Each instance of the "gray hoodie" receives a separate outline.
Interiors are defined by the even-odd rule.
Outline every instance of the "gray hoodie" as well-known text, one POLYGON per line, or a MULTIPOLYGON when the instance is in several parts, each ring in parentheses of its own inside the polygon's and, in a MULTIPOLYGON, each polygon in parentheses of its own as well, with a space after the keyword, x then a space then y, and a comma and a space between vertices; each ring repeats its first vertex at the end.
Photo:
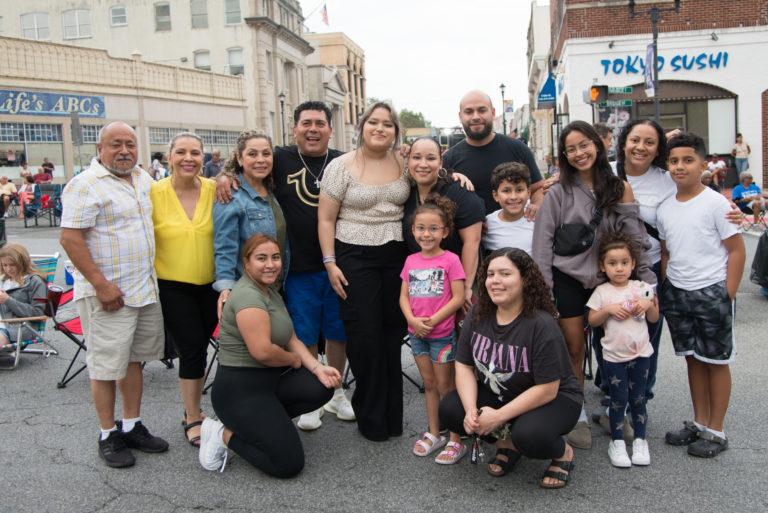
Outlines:
POLYGON ((598 227, 594 243, 591 248, 581 254, 570 256, 557 256, 553 251, 555 228, 564 223, 578 223, 589 224, 593 216, 595 205, 595 198, 592 192, 578 180, 573 186, 566 189, 559 183, 552 186, 546 195, 542 206, 536 216, 533 239, 533 258, 539 267, 549 287, 553 284, 552 266, 577 280, 587 289, 591 289, 606 281, 604 275, 599 273, 598 260, 598 241, 604 233, 621 232, 631 237, 643 250, 636 265, 636 273, 641 280, 652 285, 656 284, 656 277, 651 269, 645 245, 646 233, 643 223, 639 215, 639 206, 637 202, 629 203, 618 203, 603 213, 602 221, 598 227))

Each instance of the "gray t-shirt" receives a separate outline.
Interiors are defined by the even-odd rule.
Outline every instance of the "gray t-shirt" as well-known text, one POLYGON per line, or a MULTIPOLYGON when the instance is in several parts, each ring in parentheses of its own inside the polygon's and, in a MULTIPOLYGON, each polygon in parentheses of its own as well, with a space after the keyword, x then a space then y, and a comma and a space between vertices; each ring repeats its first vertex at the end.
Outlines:
POLYGON ((282 298, 279 293, 271 288, 267 297, 248 276, 243 276, 236 283, 223 309, 220 323, 219 342, 220 346, 219 355, 220 364, 226 366, 263 368, 268 367, 255 360, 249 352, 243 337, 238 328, 236 320, 237 313, 246 308, 258 308, 266 311, 269 315, 271 340, 273 344, 286 348, 293 333, 293 325, 282 298))

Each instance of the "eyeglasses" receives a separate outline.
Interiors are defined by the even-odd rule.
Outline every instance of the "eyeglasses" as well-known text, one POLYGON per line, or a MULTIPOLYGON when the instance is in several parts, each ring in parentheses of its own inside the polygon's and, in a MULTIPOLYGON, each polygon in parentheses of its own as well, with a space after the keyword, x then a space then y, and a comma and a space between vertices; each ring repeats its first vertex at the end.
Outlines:
POLYGON ((446 227, 434 225, 429 227, 421 225, 415 225, 414 229, 416 233, 422 234, 428 231, 430 234, 435 235, 441 232, 446 227))
POLYGON ((584 152, 591 148, 594 144, 592 140, 587 140, 580 143, 576 146, 569 146, 565 148, 565 153, 567 156, 571 156, 575 155, 578 151, 584 152))

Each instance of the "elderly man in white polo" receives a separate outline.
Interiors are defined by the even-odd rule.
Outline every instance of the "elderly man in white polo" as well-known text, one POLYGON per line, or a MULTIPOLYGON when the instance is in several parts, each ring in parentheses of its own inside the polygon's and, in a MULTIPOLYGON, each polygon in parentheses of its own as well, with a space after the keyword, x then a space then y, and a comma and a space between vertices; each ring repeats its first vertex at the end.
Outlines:
POLYGON ((136 167, 138 157, 136 133, 129 125, 113 121, 101 129, 97 146, 98 155, 87 170, 76 176, 67 184, 62 196, 63 207, 61 244, 76 268, 74 295, 81 318, 88 347, 86 358, 93 398, 101 429, 98 445, 100 456, 108 466, 120 468, 134 465, 135 461, 131 448, 153 453, 167 451, 167 442, 150 434, 140 417, 143 382, 141 362, 162 359, 164 350, 163 322, 154 267, 155 243, 149 194, 152 181, 148 174, 136 167), (123 420, 115 422, 116 387, 122 395, 123 420))

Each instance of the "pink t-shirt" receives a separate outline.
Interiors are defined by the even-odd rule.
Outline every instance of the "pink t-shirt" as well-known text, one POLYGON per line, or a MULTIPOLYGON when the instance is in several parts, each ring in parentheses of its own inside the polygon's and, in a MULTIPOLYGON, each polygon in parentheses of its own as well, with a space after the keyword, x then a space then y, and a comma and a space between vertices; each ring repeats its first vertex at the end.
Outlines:
MULTIPOLYGON (((604 326, 605 335, 601 341, 604 359, 608 361, 618 363, 630 361, 640 357, 650 357, 653 353, 653 349, 650 343, 645 314, 637 318, 633 317, 623 321, 619 321, 612 316, 607 319, 604 326)), ((595 289, 586 306, 593 310, 599 310, 609 305, 626 302, 638 299, 652 299, 654 294, 652 286, 642 281, 630 280, 624 288, 618 288, 610 283, 601 284, 595 289)))
MULTIPOLYGON (((438 256, 426 258, 419 253, 412 254, 406 260, 401 275, 402 280, 408 284, 410 308, 416 317, 430 317, 452 299, 451 281, 464 280, 466 276, 458 256, 450 251, 445 251, 438 256)), ((451 315, 433 328, 427 338, 441 338, 449 336, 454 331, 455 315, 451 315)), ((409 325, 409 332, 414 333, 409 325)))

